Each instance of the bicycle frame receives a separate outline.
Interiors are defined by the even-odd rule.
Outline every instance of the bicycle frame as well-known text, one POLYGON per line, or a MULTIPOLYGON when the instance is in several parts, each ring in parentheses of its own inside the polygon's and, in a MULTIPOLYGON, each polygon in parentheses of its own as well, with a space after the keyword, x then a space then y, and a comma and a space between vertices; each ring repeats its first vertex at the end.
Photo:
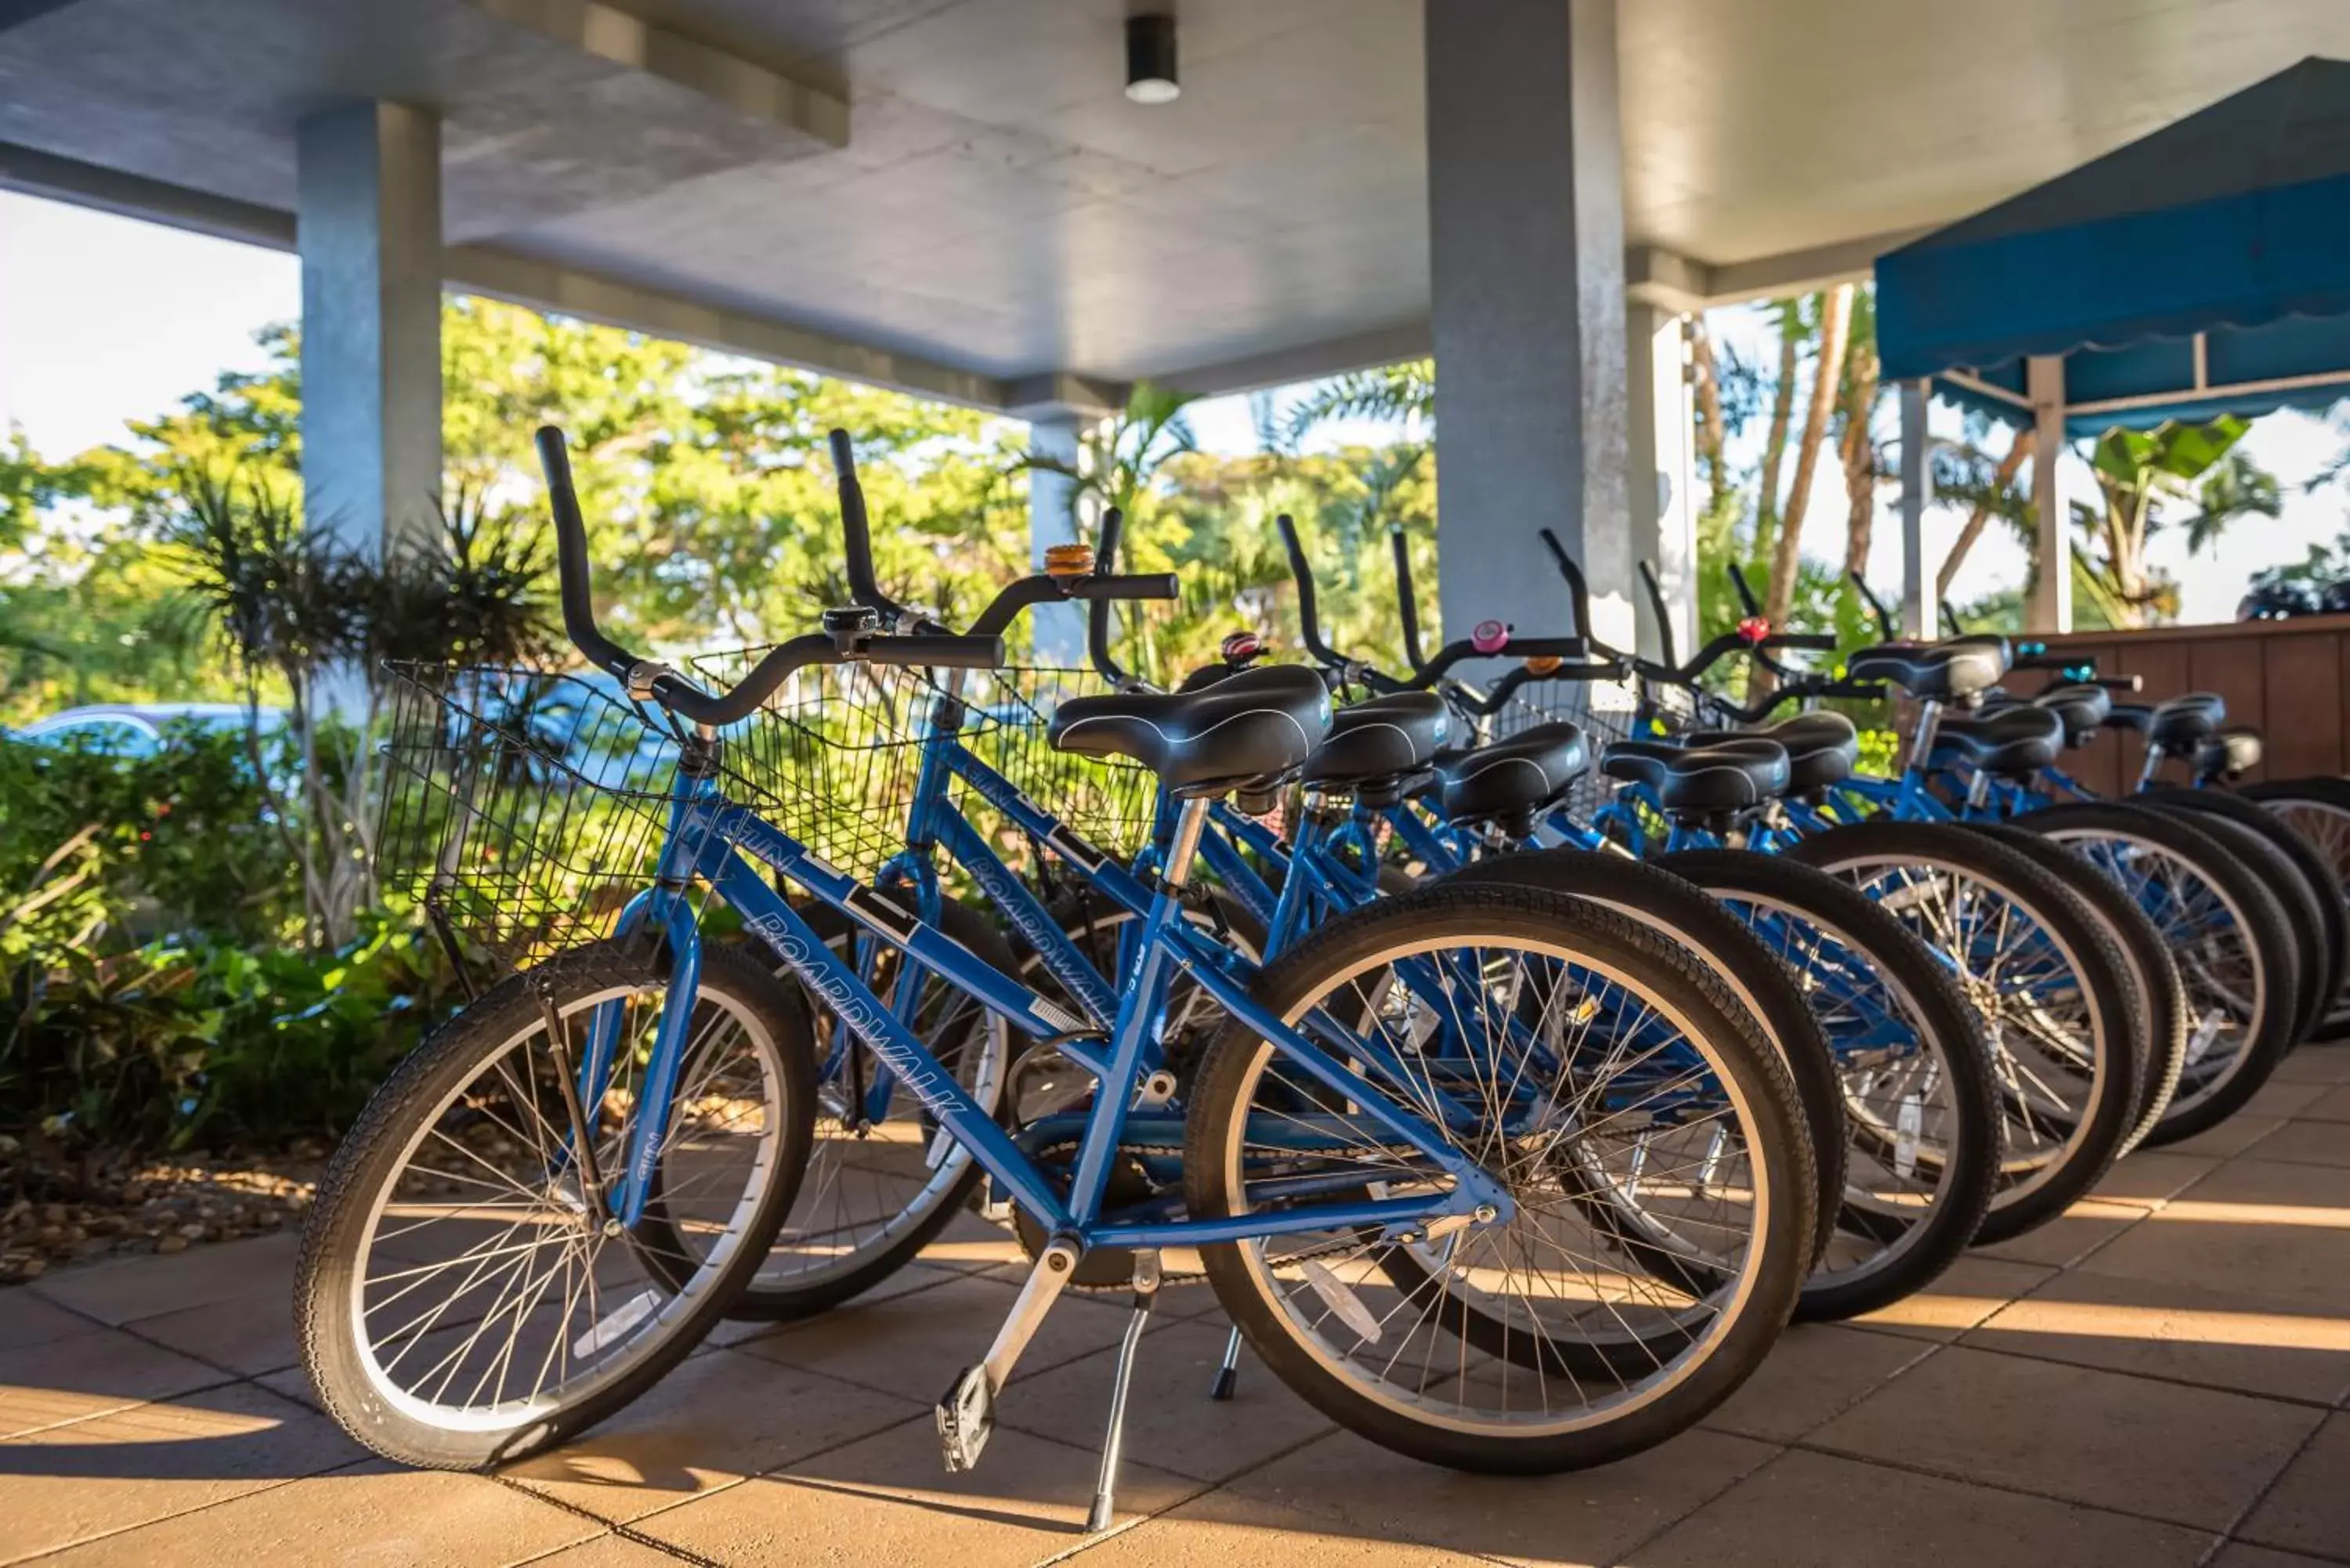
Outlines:
MULTIPOLYGON (((620 935, 656 922, 669 936, 674 966, 613 1213, 627 1225, 641 1219, 687 1039, 700 970, 701 933, 686 897, 690 882, 699 877, 795 971, 937 1121, 1047 1232, 1087 1248, 1199 1245, 1347 1226, 1411 1227, 1440 1216, 1513 1211, 1506 1189, 1451 1147, 1430 1123, 1254 1001, 1236 959, 1191 926, 1172 889, 1149 893, 1138 966, 1118 1006, 1107 1052, 1068 1037, 1074 1019, 888 896, 827 864, 748 809, 723 800, 713 783, 681 773, 657 883, 622 911, 620 935), (1146 1049, 1172 972, 1178 970, 1383 1136, 1410 1146, 1454 1184, 1444 1195, 1318 1205, 1215 1219, 1117 1224, 1102 1214, 1111 1165, 1145 1069, 1146 1049), (1055 1043, 1099 1084, 1066 1197, 913 1033, 754 867, 754 858, 1024 1032, 1055 1043)), ((1414 1083, 1393 1054, 1315 1014, 1302 1023, 1346 1042, 1345 1054, 1391 1081, 1414 1083)), ((590 1028, 590 1047, 581 1065, 585 1087, 600 1093, 617 1023, 617 1003, 606 1003, 590 1028)), ((1475 1116, 1427 1084, 1418 1084, 1444 1120, 1471 1125, 1475 1116)), ((1034 813, 997 775, 1005 798, 1034 813)))

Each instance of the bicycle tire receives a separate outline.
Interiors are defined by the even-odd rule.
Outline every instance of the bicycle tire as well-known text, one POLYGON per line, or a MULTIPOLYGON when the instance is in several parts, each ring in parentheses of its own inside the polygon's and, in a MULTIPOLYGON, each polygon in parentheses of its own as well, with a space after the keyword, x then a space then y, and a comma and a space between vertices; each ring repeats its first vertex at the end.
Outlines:
MULTIPOLYGON (((1923 1289, 1963 1252, 1980 1230, 1999 1180, 2002 1115, 1987 1039, 1964 994, 1918 937, 1849 884, 1784 857, 1722 847, 1667 854, 1659 864, 1721 899, 1747 896, 1792 910, 1857 953, 1900 993, 1908 1023, 1929 1038, 1926 1050, 1939 1071, 1948 1075, 1955 1130, 1944 1142, 1940 1198, 1927 1207, 1925 1218, 1893 1226, 1856 1200, 1849 1186, 1839 1191, 1834 1212, 1841 1231, 1890 1245, 1850 1269, 1816 1266, 1806 1279, 1796 1314, 1798 1321, 1837 1321, 1881 1309, 1923 1289)), ((1847 1144, 1862 1140, 1848 1091, 1841 1096, 1847 1144)), ((1838 1061, 1840 1092, 1847 1081, 1838 1061)))
MULTIPOLYGON (((1393 1451, 1455 1469, 1491 1473, 1544 1474, 1608 1462, 1655 1446, 1693 1425, 1739 1387, 1760 1365, 1794 1310, 1810 1254, 1817 1187, 1806 1121, 1784 1060, 1717 974, 1683 946, 1607 909, 1532 886, 1455 883, 1429 888, 1348 912, 1317 929, 1261 976, 1255 996, 1278 1017, 1305 1009, 1334 975, 1339 984, 1392 954, 1454 940, 1563 944, 1638 980, 1700 1033, 1753 1126, 1747 1147, 1761 1161, 1751 1179, 1759 1224, 1747 1276, 1695 1363, 1671 1362, 1672 1376, 1648 1392, 1583 1419, 1544 1413, 1546 1428, 1502 1435, 1448 1420, 1409 1392, 1387 1397, 1367 1391, 1318 1357, 1238 1241, 1202 1249, 1209 1278, 1224 1310, 1274 1375, 1336 1423, 1393 1451)), ((1187 1127, 1185 1164, 1189 1212, 1218 1219, 1237 1212, 1235 1138, 1248 1114, 1243 1098, 1273 1048, 1238 1022, 1210 1046, 1187 1127)))
MULTIPOLYGON (((2055 1218, 2092 1189, 2116 1159, 2137 1116, 2145 1024, 2124 959, 2103 923, 2043 859, 1959 825, 1877 820, 1848 825, 1799 840, 1784 852, 1793 859, 1839 875, 1866 865, 1908 870, 1938 867, 1970 878, 2024 914, 2051 940, 2079 986, 2088 1033, 2088 1089, 2065 1141, 2045 1158, 2028 1165, 2017 1155, 2012 1129, 2018 1116, 2012 1107, 2007 1164, 2013 1176, 1996 1196, 1976 1239, 1981 1243, 2012 1239, 2055 1218)), ((2011 1058, 1992 1019, 1988 1018, 2002 1075, 2011 1058)), ((1990 996, 1976 981, 1962 981, 1979 1013, 1990 996)))
POLYGON ((1834 1240, 1838 1203, 1846 1181, 1846 1137, 1841 1085, 1829 1045, 1798 985, 1745 923, 1688 879, 1655 864, 1572 848, 1554 848, 1501 856, 1460 868, 1430 885, 1503 884, 1537 887, 1598 903, 1673 938, 1714 969, 1759 1021, 1789 1065, 1813 1139, 1821 1188, 1814 1260, 1823 1257, 1834 1240))
MULTIPOLYGON (((413 1415, 369 1375, 373 1351, 358 1344, 357 1326, 371 1311, 358 1294, 380 1211, 439 1116, 503 1055, 545 1029, 541 998, 566 1018, 603 999, 661 988, 666 975, 624 943, 606 942, 567 950, 495 986, 445 1023, 406 1058, 369 1101, 328 1165, 304 1232, 296 1269, 295 1319, 301 1356, 323 1410, 354 1439, 386 1458, 417 1468, 471 1470, 504 1463, 556 1445, 625 1407, 688 1355, 722 1317, 741 1282, 755 1268, 795 1193, 811 1135, 816 1079, 805 1018, 788 990, 746 956, 714 944, 702 954, 702 995, 717 995, 763 1031, 783 1100, 767 1179, 726 1258, 690 1297, 675 1293, 617 1332, 633 1336, 649 1321, 663 1332, 577 1398, 550 1409, 525 1408, 499 1422, 472 1417, 443 1425, 413 1415)), ((609 1333, 635 1301, 598 1318, 589 1337, 609 1333)))

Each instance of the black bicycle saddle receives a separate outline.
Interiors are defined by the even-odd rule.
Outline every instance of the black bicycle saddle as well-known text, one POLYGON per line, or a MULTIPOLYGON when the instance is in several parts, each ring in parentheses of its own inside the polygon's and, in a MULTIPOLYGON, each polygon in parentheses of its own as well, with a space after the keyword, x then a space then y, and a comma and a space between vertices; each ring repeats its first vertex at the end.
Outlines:
POLYGON ((1082 755, 1128 757, 1153 770, 1168 787, 1184 794, 1207 794, 1285 775, 1298 767, 1322 740, 1333 717, 1328 691, 1317 670, 1284 664, 1243 670, 1201 690, 1184 693, 1119 693, 1072 699, 1058 706, 1047 729, 1047 741, 1057 749, 1082 755))
POLYGON ((1533 726, 1500 741, 1439 759, 1436 777, 1440 805, 1446 817, 1460 823, 1523 818, 1550 803, 1589 768, 1588 746, 1579 726, 1563 719, 1533 726))
POLYGON ((1944 714, 1937 724, 1929 764, 1938 765, 1962 759, 1982 772, 2003 776, 2031 774, 2054 763, 2064 743, 2066 724, 2057 711, 2021 702, 1985 715, 1944 714))
POLYGON ((2012 659, 2006 639, 1993 635, 1972 635, 1928 645, 1884 644, 1856 651, 1846 661, 1846 678, 1855 681, 1881 681, 1897 685, 1918 699, 1940 701, 1966 698, 1990 690, 2006 674, 2012 659))
POLYGON ((1374 698, 1336 710, 1326 736, 1305 761, 1300 776, 1308 786, 1329 786, 1391 777, 1419 768, 1435 756, 1451 734, 1455 722, 1449 703, 1433 692, 1408 691, 1374 698))
POLYGON ((1640 740, 1613 742, 1602 752, 1601 768, 1611 777, 1649 785, 1664 811, 1675 814, 1711 815, 1750 808, 1787 792, 1792 774, 1786 749, 1774 740, 1740 734, 1695 745, 1640 740))
POLYGON ((1693 731, 1685 739, 1693 743, 1711 743, 1732 739, 1764 739, 1777 742, 1787 753, 1791 773, 1785 794, 1804 796, 1848 779, 1856 765, 1859 742, 1856 728, 1847 717, 1829 711, 1795 715, 1773 726, 1748 731, 1693 731))

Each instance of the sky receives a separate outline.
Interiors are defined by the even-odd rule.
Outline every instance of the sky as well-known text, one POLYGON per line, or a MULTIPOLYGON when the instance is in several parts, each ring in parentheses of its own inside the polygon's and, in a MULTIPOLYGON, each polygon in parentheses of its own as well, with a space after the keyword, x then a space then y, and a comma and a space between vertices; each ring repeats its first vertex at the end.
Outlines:
MULTIPOLYGON (((122 437, 125 421, 156 416, 228 369, 259 369, 266 358, 253 338, 261 326, 299 315, 299 267, 295 256, 0 191, 0 427, 22 426, 37 452, 54 459, 122 437)), ((2303 493, 2302 484, 2341 449, 2344 434, 2306 415, 2282 412, 2257 423, 2247 449, 2286 486, 2286 514, 2274 524, 2244 523, 2192 562, 2177 538, 2158 538, 2152 554, 2183 583, 2182 620, 2230 619, 2249 576, 2268 565, 2301 560, 2309 545, 2332 540, 2349 519, 2342 489, 2303 493)), ((1960 603, 2022 581, 2024 556, 2012 539, 1995 528, 1977 546, 1954 587, 1960 603)), ((1210 450, 1237 453, 1258 449, 1249 400, 1236 396, 1194 405, 1194 431, 1210 450)), ((1805 553, 1831 560, 1840 556, 1845 510, 1841 474, 1825 464, 1813 497, 1805 553)), ((1888 490, 1883 500, 1869 576, 1887 594, 1899 585, 1898 531, 1888 490)), ((1753 311, 1722 311, 1711 317, 1717 337, 1767 358, 1764 325, 1753 311)), ((1929 517, 1929 549, 1944 550, 1963 519, 1939 509, 1929 517)), ((1377 430, 1357 426, 1326 432, 1325 441, 1377 439, 1377 430)), ((1938 410, 1935 434, 1957 436, 1957 414, 1938 410)))

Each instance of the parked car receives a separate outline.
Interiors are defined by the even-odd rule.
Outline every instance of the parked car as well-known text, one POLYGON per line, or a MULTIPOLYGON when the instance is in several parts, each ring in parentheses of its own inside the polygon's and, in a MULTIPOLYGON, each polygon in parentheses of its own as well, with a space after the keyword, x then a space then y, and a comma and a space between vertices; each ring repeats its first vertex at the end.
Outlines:
MULTIPOLYGON (((125 756, 151 757, 164 748, 167 729, 176 723, 186 723, 207 732, 242 729, 248 712, 242 703, 188 702, 184 703, 107 703, 74 707, 36 721, 6 734, 10 739, 61 745, 79 743, 106 746, 125 756)), ((286 718, 283 709, 265 707, 260 710, 261 726, 265 733, 282 727, 286 718)))

